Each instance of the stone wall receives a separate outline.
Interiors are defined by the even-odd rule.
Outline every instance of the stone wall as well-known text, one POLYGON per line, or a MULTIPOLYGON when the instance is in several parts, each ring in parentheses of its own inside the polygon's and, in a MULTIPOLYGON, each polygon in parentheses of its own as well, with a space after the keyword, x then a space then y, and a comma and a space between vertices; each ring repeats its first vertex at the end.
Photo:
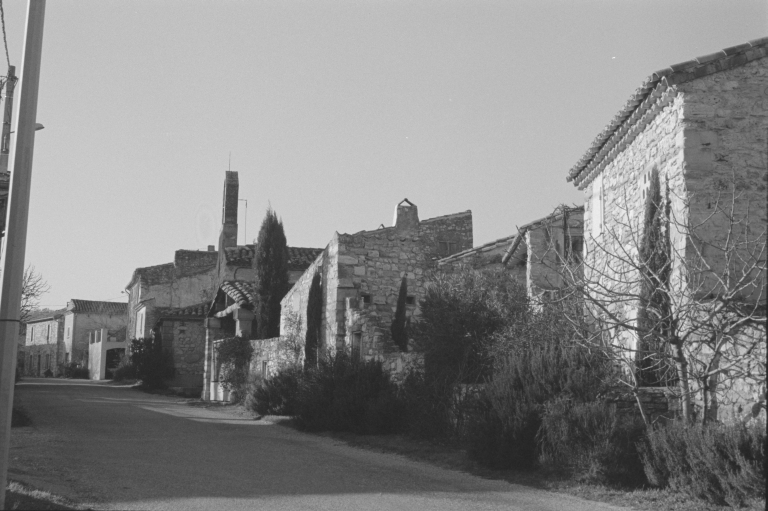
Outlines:
POLYGON ((170 348, 173 355, 173 365, 177 376, 194 376, 199 377, 199 384, 202 385, 205 348, 205 331, 202 318, 192 320, 166 320, 162 322, 162 339, 164 348, 170 348))
POLYGON ((59 374, 57 361, 60 356, 61 351, 60 346, 56 343, 40 344, 29 345, 25 347, 24 358, 24 365, 22 373, 27 376, 43 376, 46 369, 50 368, 54 376, 58 376, 59 374))
MULTIPOLYGON (((751 234, 753 238, 768 226, 766 195, 768 188, 768 59, 763 58, 729 70, 713 74, 679 85, 683 100, 684 145, 683 149, 685 180, 689 205, 689 218, 692 225, 702 224, 696 234, 707 242, 721 246, 728 233, 727 219, 721 214, 714 214, 718 199, 726 207, 732 198, 728 190, 734 180, 739 197, 735 205, 735 215, 742 219, 749 215, 751 234)), ((724 269, 724 257, 711 247, 704 246, 704 256, 716 272, 724 269)), ((688 245, 686 254, 689 259, 694 258, 694 248, 688 245)), ((763 288, 762 300, 766 296, 763 288)))
MULTIPOLYGON (((585 189, 586 195, 584 222, 585 250, 585 279, 598 282, 601 274, 612 276, 609 285, 617 295, 637 295, 639 278, 635 268, 625 261, 637 259, 645 204, 644 194, 647 190, 648 177, 654 168, 658 170, 662 183, 669 183, 674 210, 679 214, 683 211, 681 199, 685 193, 685 184, 683 170, 683 99, 678 94, 667 106, 660 110, 630 144, 607 164, 601 174, 585 189), (603 214, 602 228, 598 230, 594 225, 603 214)), ((612 305, 616 312, 627 317, 634 313, 635 304, 623 302, 612 305)), ((634 339, 627 339, 630 344, 634 339)))
POLYGON ((281 302, 282 313, 281 334, 285 335, 286 317, 292 313, 298 313, 301 321, 300 339, 304 339, 306 331, 306 308, 309 289, 313 275, 320 271, 323 283, 323 321, 321 329, 321 349, 352 349, 356 334, 360 336, 361 354, 368 358, 383 359, 398 352, 390 338, 390 329, 402 277, 406 278, 410 303, 407 307, 407 317, 418 316, 418 303, 426 294, 426 272, 435 267, 442 247, 449 243, 458 251, 472 247, 472 217, 470 211, 419 221, 416 205, 401 203, 397 211, 395 226, 351 234, 335 234, 324 251, 297 281, 281 302))
POLYGON ((659 387, 640 387, 636 398, 631 392, 612 392, 604 397, 607 402, 614 406, 618 414, 633 414, 641 417, 638 401, 642 404, 643 410, 649 422, 654 423, 663 422, 680 417, 680 399, 676 389, 659 387))

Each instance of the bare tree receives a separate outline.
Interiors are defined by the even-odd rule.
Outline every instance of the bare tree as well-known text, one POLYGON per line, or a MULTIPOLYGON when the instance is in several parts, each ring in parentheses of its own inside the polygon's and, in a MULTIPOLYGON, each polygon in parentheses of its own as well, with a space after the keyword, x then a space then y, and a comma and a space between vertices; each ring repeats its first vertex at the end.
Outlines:
POLYGON ((632 214, 628 197, 612 210, 600 237, 589 239, 584 259, 577 264, 566 260, 554 244, 546 250, 555 252, 561 291, 554 301, 562 304, 565 316, 573 323, 582 343, 603 349, 623 369, 620 383, 630 389, 640 404, 638 389, 648 385, 676 385, 679 390, 683 418, 706 421, 717 418, 718 405, 745 402, 745 393, 765 393, 766 228, 755 219, 749 203, 739 191, 734 176, 708 205, 709 214, 697 219, 691 218, 691 201, 686 197, 673 196, 668 182, 664 194, 650 192, 643 220, 632 214), (695 413, 694 403, 701 408, 701 413, 695 413))
POLYGON ((20 309, 20 321, 23 325, 27 320, 33 311, 39 309, 40 298, 50 290, 50 286, 44 279, 40 273, 36 272, 34 265, 28 265, 24 271, 22 286, 21 302, 20 309))

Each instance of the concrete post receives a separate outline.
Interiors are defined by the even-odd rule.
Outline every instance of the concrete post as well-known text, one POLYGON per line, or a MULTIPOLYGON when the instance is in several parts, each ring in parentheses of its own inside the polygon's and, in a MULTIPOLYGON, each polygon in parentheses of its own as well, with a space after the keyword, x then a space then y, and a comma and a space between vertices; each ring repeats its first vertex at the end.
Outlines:
POLYGON ((203 387, 202 396, 202 400, 207 401, 211 399, 210 393, 213 367, 212 368, 213 356, 213 343, 220 331, 221 325, 220 319, 216 318, 205 318, 206 342, 205 348, 204 371, 203 387))
POLYGON ((12 408, 15 372, 20 303, 26 244, 31 177, 35 132, 45 8, 45 0, 29 0, 27 12, 27 23, 23 54, 15 145, 11 166, 12 170, 5 243, 2 255, 2 283, 0 287, 0 489, 0 509, 4 509, 12 408))

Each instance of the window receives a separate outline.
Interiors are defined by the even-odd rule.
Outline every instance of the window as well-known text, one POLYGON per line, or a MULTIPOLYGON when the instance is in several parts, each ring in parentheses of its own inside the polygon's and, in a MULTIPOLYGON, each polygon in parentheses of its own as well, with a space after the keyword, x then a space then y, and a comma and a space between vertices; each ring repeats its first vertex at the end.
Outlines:
POLYGON ((46 353, 45 364, 45 369, 47 370, 51 368, 51 362, 50 364, 51 357, 49 352, 47 355, 46 353))
POLYGON ((67 327, 67 339, 69 339, 71 334, 71 327, 67 327))
POLYGON ((261 371, 262 375, 263 378, 267 378, 268 364, 268 362, 266 361, 262 361, 261 371))
POLYGON ((566 244, 566 261, 569 263, 573 263, 578 264, 582 261, 582 257, 584 245, 584 241, 582 236, 570 236, 570 242, 566 244))
POLYGON ((591 233, 593 238, 597 238, 602 233, 604 220, 604 208, 603 185, 603 175, 599 174, 592 183, 593 189, 591 216, 591 233))
POLYGON ((353 334, 351 350, 351 355, 353 360, 360 360, 362 352, 362 332, 355 332, 353 334))
POLYGON ((415 296, 407 296, 406 299, 406 305, 415 305, 416 303, 415 296))
POLYGON ((69 362, 70 353, 65 353, 64 362, 66 364, 70 363, 69 362))
POLYGON ((438 251, 439 255, 444 257, 453 254, 457 252, 457 243, 449 241, 438 241, 438 251))
POLYGON ((50 334, 51 326, 49 325, 47 325, 46 336, 46 341, 49 341, 50 339, 50 334))
POLYGON ((367 294, 362 294, 362 300, 364 304, 370 304, 371 302, 371 295, 367 294))

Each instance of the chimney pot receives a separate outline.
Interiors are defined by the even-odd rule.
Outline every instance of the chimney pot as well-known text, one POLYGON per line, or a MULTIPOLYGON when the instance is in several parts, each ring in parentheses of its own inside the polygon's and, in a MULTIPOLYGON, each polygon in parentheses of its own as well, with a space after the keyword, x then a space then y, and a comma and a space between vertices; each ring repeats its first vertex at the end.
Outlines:
POLYGON ((207 249, 208 249, 209 252, 214 252, 215 250, 215 246, 213 245, 208 245, 207 249))
POLYGON ((396 206, 394 224, 396 230, 409 230, 418 228, 419 223, 418 210, 417 206, 411 202, 406 198, 396 206))

